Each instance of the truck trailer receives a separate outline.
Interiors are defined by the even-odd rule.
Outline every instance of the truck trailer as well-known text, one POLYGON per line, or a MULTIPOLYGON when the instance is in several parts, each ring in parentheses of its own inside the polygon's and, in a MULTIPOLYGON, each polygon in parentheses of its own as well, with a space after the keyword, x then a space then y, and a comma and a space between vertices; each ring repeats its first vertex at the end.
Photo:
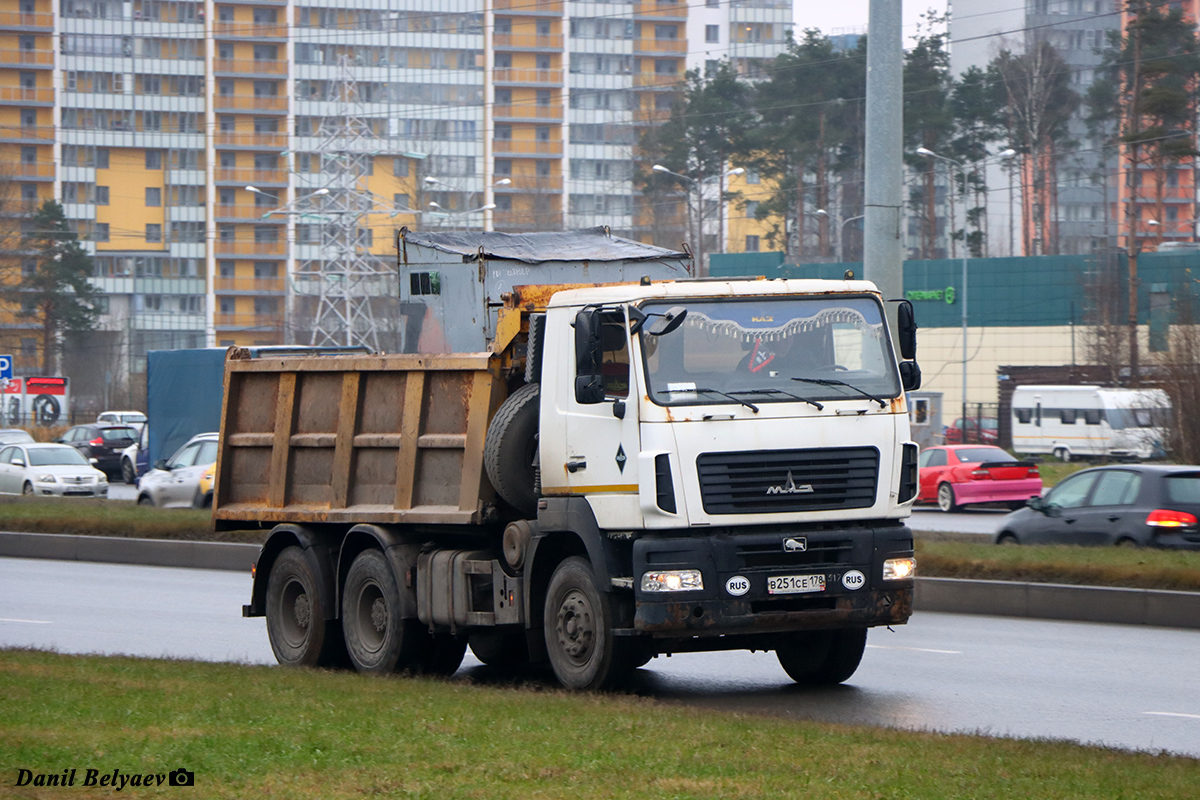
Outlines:
MULTIPOLYGON (((876 286, 861 280, 654 280, 648 277, 623 284, 509 286, 489 309, 492 337, 485 352, 360 355, 280 355, 229 349, 213 518, 218 529, 272 528, 256 564, 248 616, 265 616, 271 645, 281 665, 352 666, 363 673, 454 673, 469 647, 486 664, 507 668, 548 661, 560 683, 571 689, 608 688, 659 654, 740 649, 775 650, 786 673, 803 684, 844 682, 859 665, 869 627, 902 624, 912 614, 913 536, 904 523, 917 491, 917 445, 911 441, 904 390, 920 388, 911 306, 900 300, 896 348, 876 286)), ((486 241, 463 248, 482 276, 500 261, 486 241)))

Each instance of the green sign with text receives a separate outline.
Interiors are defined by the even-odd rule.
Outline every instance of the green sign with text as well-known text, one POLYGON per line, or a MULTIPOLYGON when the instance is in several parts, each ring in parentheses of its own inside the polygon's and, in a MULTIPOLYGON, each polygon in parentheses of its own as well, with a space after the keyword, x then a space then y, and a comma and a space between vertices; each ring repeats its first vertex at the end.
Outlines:
POLYGON ((911 301, 934 300, 942 300, 948 304, 953 304, 956 296, 956 290, 952 285, 943 290, 911 290, 906 293, 905 298, 911 301))

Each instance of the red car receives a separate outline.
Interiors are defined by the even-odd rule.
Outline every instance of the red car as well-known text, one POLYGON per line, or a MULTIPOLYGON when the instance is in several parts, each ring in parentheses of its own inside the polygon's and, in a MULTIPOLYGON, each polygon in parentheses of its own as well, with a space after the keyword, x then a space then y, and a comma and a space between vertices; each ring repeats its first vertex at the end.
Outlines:
POLYGON ((959 444, 964 443, 963 436, 964 426, 966 431, 966 443, 993 444, 998 440, 998 420, 994 418, 967 418, 965 427, 963 418, 956 418, 953 424, 944 428, 945 444, 959 444))
POLYGON ((1044 487, 1037 466, 1032 462, 1016 460, 1001 448, 987 445, 951 445, 928 448, 921 453, 919 461, 919 485, 918 502, 936 502, 942 511, 952 512, 966 505, 985 503, 1004 503, 1013 509, 1022 508, 1030 498, 1040 496, 1044 487))

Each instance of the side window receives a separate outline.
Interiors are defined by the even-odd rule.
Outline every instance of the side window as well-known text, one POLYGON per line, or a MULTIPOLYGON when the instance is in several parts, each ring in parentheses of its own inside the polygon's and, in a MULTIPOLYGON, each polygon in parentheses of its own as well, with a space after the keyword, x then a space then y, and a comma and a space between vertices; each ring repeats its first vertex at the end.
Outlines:
POLYGON ((1086 409, 1084 412, 1084 416, 1085 424, 1090 425, 1098 425, 1101 423, 1102 415, 1102 411, 1099 409, 1086 409))
POLYGON ((1098 506, 1132 505, 1137 499, 1140 489, 1142 477, 1140 473, 1124 470, 1111 470, 1103 473, 1099 479, 1089 505, 1098 506))
POLYGON ((0 464, 9 464, 13 455, 16 451, 16 447, 9 447, 0 451, 0 464))
POLYGON ((946 466, 948 462, 947 455, 947 451, 943 450, 937 450, 935 451, 931 451, 929 460, 926 466, 933 467, 939 467, 946 466))
POLYGON ((629 386, 630 364, 627 332, 623 316, 606 316, 601 329, 603 350, 602 371, 606 395, 612 397, 629 397, 629 386))
POLYGON ((215 441, 205 441, 200 443, 199 451, 195 461, 196 466, 205 466, 215 463, 217 457, 218 443, 215 441))
POLYGON ((927 467, 934 451, 925 450, 920 455, 918 464, 919 468, 927 467))
POLYGON ((1073 425, 1076 424, 1077 412, 1075 409, 1060 409, 1060 419, 1063 424, 1073 425))
POLYGON ((1031 422, 1033 414, 1033 409, 1027 408, 1015 408, 1013 411, 1019 423, 1026 424, 1031 422))
POLYGON ((67 434, 63 437, 64 442, 74 442, 79 439, 79 437, 81 430, 80 428, 73 428, 67 432, 67 434))
POLYGON ((200 445, 199 443, 195 443, 186 447, 174 457, 168 465, 174 468, 188 467, 194 464, 200 445))
POLYGON ((1099 473, 1095 472, 1086 472, 1068 478, 1051 491, 1045 502, 1045 507, 1056 508, 1076 508, 1083 505, 1091 488, 1099 473))

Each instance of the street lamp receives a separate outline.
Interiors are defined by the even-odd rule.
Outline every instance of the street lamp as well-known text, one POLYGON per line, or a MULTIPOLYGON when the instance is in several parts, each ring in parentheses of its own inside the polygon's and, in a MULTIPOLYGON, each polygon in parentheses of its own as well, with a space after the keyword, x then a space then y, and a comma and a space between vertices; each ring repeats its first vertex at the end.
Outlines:
POLYGON ((652 171, 665 173, 687 182, 697 190, 698 204, 696 213, 697 225, 697 257, 698 269, 702 269, 704 264, 703 256, 704 218, 703 210, 704 204, 704 187, 706 183, 716 180, 721 182, 718 192, 718 252, 724 252, 723 229, 723 178, 745 174, 746 169, 739 167, 733 168, 718 175, 701 178, 699 181, 686 175, 675 172, 660 164, 652 165, 652 171))
MULTIPOLYGON (((967 405, 968 325, 968 260, 969 252, 965 235, 966 227, 964 223, 964 234, 962 263, 961 292, 962 360, 961 434, 962 443, 966 443, 968 424, 967 405)), ((915 151, 920 155, 942 160, 957 167, 960 173, 964 198, 964 215, 966 210, 965 200, 966 178, 966 169, 963 163, 954 159, 940 155, 924 147, 920 147, 915 151)), ((1008 158, 1016 153, 1010 148, 997 154, 991 158, 1008 158)), ((977 432, 982 423, 977 421, 977 432)), ((989 159, 976 163, 981 164, 989 159)))
POLYGON ((837 255, 839 262, 844 261, 844 243, 845 229, 848 224, 855 221, 864 219, 866 215, 856 215, 845 220, 841 223, 838 241, 838 253, 837 255))

